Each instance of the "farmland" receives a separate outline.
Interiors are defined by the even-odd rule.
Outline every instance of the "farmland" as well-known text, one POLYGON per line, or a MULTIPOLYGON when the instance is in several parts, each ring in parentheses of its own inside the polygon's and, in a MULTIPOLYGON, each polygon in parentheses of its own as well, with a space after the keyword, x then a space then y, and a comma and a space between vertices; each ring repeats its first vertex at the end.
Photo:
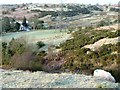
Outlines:
POLYGON ((2 34, 2 38, 1 36, 0 39, 4 42, 9 42, 13 39, 11 38, 19 38, 24 37, 22 38, 26 39, 27 43, 31 44, 35 44, 39 41, 43 41, 45 44, 49 45, 49 44, 53 45, 57 45, 61 42, 64 41, 70 37, 70 35, 65 31, 60 32, 59 30, 38 30, 36 31, 22 32, 18 32, 10 33, 2 34))

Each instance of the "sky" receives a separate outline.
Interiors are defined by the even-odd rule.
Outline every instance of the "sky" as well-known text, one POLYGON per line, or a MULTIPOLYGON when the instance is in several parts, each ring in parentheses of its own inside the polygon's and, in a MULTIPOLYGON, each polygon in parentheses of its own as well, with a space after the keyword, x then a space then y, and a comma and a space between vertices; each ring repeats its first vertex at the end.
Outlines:
MULTIPOLYGON (((50 3, 57 4, 61 3, 61 0, 0 0, 0 4, 16 4, 29 3, 50 3)), ((85 4, 97 4, 95 3, 104 4, 110 4, 108 3, 114 4, 118 4, 119 0, 62 0, 62 2, 67 3, 72 3, 85 4)))

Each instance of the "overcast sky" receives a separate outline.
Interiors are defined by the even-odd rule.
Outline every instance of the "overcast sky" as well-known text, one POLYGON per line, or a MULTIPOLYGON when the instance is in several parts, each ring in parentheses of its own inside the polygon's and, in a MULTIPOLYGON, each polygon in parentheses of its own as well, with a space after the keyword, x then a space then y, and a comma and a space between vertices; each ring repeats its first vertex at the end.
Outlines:
MULTIPOLYGON (((16 4, 29 3, 50 3, 57 4, 61 2, 61 0, 0 0, 0 4, 16 4)), ((95 3, 104 4, 110 4, 108 3, 115 4, 116 4, 120 1, 118 0, 62 0, 62 2, 69 3, 76 3, 83 4, 81 3, 86 4, 97 4, 95 3)))

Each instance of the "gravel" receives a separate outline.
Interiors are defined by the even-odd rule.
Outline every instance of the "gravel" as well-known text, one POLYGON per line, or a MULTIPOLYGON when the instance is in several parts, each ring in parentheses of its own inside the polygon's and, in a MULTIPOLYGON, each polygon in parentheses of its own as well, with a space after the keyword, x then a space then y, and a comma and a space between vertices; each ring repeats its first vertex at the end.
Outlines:
POLYGON ((1 74, 0 72, 0 88, 101 88, 99 87, 106 88, 117 88, 119 86, 118 83, 113 83, 105 80, 101 80, 101 79, 96 77, 84 75, 82 74, 63 73, 59 74, 55 73, 46 73, 41 71, 33 72, 18 70, 0 70, 1 74))

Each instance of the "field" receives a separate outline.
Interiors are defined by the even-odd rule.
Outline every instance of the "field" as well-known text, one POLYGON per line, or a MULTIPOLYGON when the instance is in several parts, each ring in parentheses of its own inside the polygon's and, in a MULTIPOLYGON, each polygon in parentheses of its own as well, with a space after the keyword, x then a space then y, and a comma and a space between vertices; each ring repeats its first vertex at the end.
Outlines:
MULTIPOLYGON (((61 31, 58 30, 36 30, 38 31, 34 31, 24 32, 26 31, 22 32, 16 32, 12 33, 2 34, 2 38, 1 36, 0 39, 1 41, 0 42, 8 42, 11 41, 12 38, 18 38, 22 37, 26 40, 28 44, 35 44, 39 41, 43 41, 46 45, 46 46, 51 45, 57 45, 62 42, 69 38, 70 37, 69 33, 68 35, 66 31, 59 32, 61 31)), ((43 48, 46 49, 46 48, 47 47, 43 48)))

